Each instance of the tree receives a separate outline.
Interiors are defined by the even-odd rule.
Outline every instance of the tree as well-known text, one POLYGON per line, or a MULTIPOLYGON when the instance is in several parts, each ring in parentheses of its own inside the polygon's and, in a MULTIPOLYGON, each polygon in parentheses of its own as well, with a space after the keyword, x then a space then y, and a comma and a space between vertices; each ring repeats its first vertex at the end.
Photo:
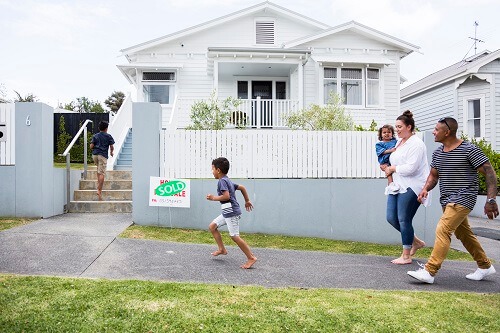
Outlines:
POLYGON ((97 101, 93 101, 86 97, 78 97, 80 98, 76 98, 76 100, 69 103, 65 104, 63 108, 68 110, 80 112, 78 113, 105 113, 105 111, 101 104, 97 101))
POLYGON ((215 96, 215 90, 211 95, 208 101, 198 101, 193 104, 191 108, 191 113, 190 117, 193 123, 186 129, 193 130, 223 130, 229 122, 232 114, 238 111, 237 108, 240 104, 240 100, 230 97, 220 102, 215 96))
POLYGON ((72 136, 66 132, 65 119, 63 115, 60 116, 59 129, 56 140, 57 144, 56 146, 57 150, 54 159, 54 161, 59 162, 64 162, 66 158, 58 155, 62 154, 68 146, 72 138, 72 136))
POLYGON ((38 100, 38 98, 32 93, 30 93, 23 97, 19 92, 15 91, 13 92, 15 92, 17 96, 14 100, 16 102, 37 102, 38 100))
POLYGON ((329 103, 324 106, 313 104, 306 109, 304 109, 287 117, 286 121, 288 126, 292 129, 313 130, 345 131, 353 130, 354 124, 351 116, 345 113, 345 109, 341 102, 341 98, 336 94, 332 94, 329 99, 329 103))
POLYGON ((109 108, 110 112, 117 113, 120 108, 125 98, 125 94, 123 92, 119 91, 114 91, 104 102, 107 107, 109 108))
POLYGON ((6 96, 7 96, 6 91, 5 85, 2 83, 0 83, 0 103, 8 103, 9 101, 6 96))

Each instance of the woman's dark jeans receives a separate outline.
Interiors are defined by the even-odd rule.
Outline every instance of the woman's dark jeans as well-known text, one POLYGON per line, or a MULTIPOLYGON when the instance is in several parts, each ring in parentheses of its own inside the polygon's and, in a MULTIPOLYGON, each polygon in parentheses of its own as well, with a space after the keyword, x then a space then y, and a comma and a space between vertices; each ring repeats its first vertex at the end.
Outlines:
POLYGON ((417 199, 417 196, 410 187, 405 193, 391 194, 388 195, 386 216, 387 220, 396 230, 400 231, 402 240, 403 248, 410 249, 414 238, 414 230, 412 225, 412 221, 420 205, 417 199))

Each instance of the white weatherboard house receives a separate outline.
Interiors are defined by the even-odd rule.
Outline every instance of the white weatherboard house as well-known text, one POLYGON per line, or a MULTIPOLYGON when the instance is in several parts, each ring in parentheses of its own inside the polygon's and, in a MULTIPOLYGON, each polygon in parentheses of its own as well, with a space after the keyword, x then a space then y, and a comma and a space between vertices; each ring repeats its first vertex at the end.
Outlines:
POLYGON ((470 138, 483 138, 489 142, 496 151, 500 150, 500 94, 500 50, 493 52, 487 51, 481 52, 430 75, 415 83, 401 90, 401 110, 410 109, 418 120, 419 130, 432 130, 439 118, 447 116, 454 117, 459 123, 459 129, 470 138))
MULTIPOLYGON (((117 66, 131 84, 137 88, 137 102, 158 102, 163 106, 163 128, 184 128, 190 124, 190 107, 196 100, 207 100, 214 91, 220 101, 230 96, 241 99, 239 110, 245 113, 246 125, 251 128, 286 128, 285 116, 314 104, 325 104, 332 90, 343 98, 346 109, 352 116, 355 124, 368 127, 373 120, 380 125, 389 121, 393 122, 400 110, 400 60, 420 47, 353 21, 332 26, 320 22, 267 1, 201 24, 121 50, 129 63, 117 66)), ((115 120, 110 129, 119 146, 125 134, 124 127, 131 126, 131 122, 115 120)), ((123 108, 129 108, 129 100, 123 108)))

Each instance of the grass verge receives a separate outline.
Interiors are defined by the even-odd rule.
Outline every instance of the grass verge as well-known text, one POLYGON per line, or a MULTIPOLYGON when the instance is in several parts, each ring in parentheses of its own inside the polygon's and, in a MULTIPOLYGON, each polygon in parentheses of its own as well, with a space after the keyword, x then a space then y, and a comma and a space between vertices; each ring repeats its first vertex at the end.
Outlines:
POLYGON ((31 219, 23 218, 20 218, 0 217, 0 231, 10 229, 19 226, 25 225, 30 223, 35 220, 31 219))
MULTIPOLYGON (((401 245, 387 245, 370 243, 332 240, 327 239, 310 237, 302 237, 247 233, 240 236, 252 247, 283 249, 332 252, 339 253, 391 256, 399 256, 401 253, 401 245)), ((134 238, 188 243, 209 244, 215 244, 210 232, 199 230, 143 226, 133 225, 125 230, 120 236, 124 238, 134 238)), ((456 250, 450 249, 446 260, 472 260, 471 256, 467 253, 461 252, 456 250)), ((418 251, 418 257, 428 258, 433 248, 424 248, 418 251)), ((222 233, 223 241, 229 245, 235 245, 227 233, 222 233)))
POLYGON ((472 332, 500 332, 500 294, 486 294, 442 292, 386 291, 319 289, 274 288, 142 281, 118 281, 45 277, 26 277, 0 274, 0 331, 5 332, 224 332, 472 332))

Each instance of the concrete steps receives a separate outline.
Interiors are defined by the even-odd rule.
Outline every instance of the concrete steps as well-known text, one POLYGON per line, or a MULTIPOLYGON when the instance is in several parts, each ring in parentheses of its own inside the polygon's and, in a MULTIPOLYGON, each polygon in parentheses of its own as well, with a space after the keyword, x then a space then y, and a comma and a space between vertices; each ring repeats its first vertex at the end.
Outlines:
POLYGON ((68 210, 69 212, 80 213, 88 212, 97 213, 113 212, 118 213, 128 213, 132 212, 132 171, 115 170, 106 172, 105 180, 102 193, 102 201, 99 201, 96 193, 97 189, 97 174, 94 168, 91 167, 87 174, 87 179, 80 180, 79 189, 74 192, 74 199, 70 203, 68 210))
POLYGON ((130 128, 125 139, 121 149, 119 153, 118 154, 116 162, 113 168, 115 170, 131 170, 132 168, 132 129, 130 128))

